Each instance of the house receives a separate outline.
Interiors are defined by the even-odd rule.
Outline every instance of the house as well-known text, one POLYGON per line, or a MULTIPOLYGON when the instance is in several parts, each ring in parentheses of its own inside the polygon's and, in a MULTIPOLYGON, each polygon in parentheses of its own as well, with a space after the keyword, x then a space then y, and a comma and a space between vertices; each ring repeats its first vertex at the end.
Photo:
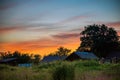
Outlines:
POLYGON ((17 60, 19 59, 15 58, 6 58, 8 59, 4 59, 0 60, 0 64, 4 64, 13 65, 13 66, 17 65, 17 60))
POLYGON ((67 57, 65 56, 53 56, 49 55, 51 56, 46 56, 40 61, 43 62, 51 62, 56 61, 63 60, 67 57))
POLYGON ((112 52, 108 55, 107 55, 106 59, 107 58, 111 59, 115 57, 119 59, 120 59, 120 51, 114 51, 116 52, 112 52))
POLYGON ((84 60, 94 59, 98 59, 98 58, 94 53, 88 52, 81 52, 77 51, 79 52, 74 52, 68 56, 65 60, 72 61, 81 59, 84 60))
POLYGON ((112 52, 106 56, 108 57, 104 58, 106 59, 106 61, 113 63, 115 63, 120 62, 120 51, 115 51, 113 52, 112 52))
POLYGON ((32 63, 22 63, 17 65, 20 67, 31 67, 32 65, 32 63))
POLYGON ((19 60, 16 58, 6 58, 8 59, 4 59, 0 60, 0 64, 5 64, 13 66, 26 67, 31 67, 33 65, 30 63, 19 63, 19 60))

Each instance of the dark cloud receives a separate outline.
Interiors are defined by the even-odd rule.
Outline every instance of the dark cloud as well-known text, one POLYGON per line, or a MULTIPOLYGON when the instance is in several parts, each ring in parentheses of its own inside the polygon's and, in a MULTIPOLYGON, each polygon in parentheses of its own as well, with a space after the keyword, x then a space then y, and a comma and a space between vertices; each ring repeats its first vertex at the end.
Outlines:
POLYGON ((0 3, 0 10, 4 10, 17 6, 19 4, 15 1, 11 1, 13 0, 9 1, 11 0, 1 0, 0 3))
POLYGON ((36 31, 34 32, 39 31, 46 31, 56 29, 56 27, 52 26, 54 27, 50 27, 53 25, 49 24, 34 24, 36 25, 30 24, 32 25, 21 25, 7 26, 0 26, 0 33, 6 33, 14 31, 22 31, 20 30, 24 31, 22 30, 31 31, 36 31))
POLYGON ((0 33, 6 33, 14 31, 25 30, 27 28, 23 26, 1 26, 0 29, 0 33))
POLYGON ((41 3, 41 4, 45 2, 48 2, 50 0, 29 0, 31 1, 27 0, 0 0, 0 10, 5 10, 19 5, 20 4, 28 3, 29 2, 33 1, 39 4, 41 3))
POLYGON ((18 4, 11 4, 7 5, 4 5, 0 6, 0 10, 5 10, 13 7, 17 5, 18 4))
POLYGON ((52 35, 53 38, 63 39, 70 38, 74 38, 78 37, 79 38, 80 37, 80 33, 58 33, 60 34, 52 35))
POLYGON ((5 33, 10 32, 15 30, 19 30, 19 27, 1 27, 0 29, 0 33, 5 33))
POLYGON ((57 23, 56 24, 58 25, 68 23, 73 21, 85 19, 91 17, 95 16, 96 15, 88 14, 84 14, 80 15, 74 16, 64 20, 57 23))

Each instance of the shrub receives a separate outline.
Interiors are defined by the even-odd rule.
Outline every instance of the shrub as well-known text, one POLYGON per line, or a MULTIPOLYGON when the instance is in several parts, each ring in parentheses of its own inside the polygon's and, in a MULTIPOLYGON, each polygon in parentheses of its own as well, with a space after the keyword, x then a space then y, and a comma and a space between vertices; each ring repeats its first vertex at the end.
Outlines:
POLYGON ((93 60, 87 61, 89 60, 84 60, 86 61, 82 61, 82 65, 85 67, 98 66, 100 65, 97 61, 93 60))
POLYGON ((9 69, 9 66, 8 65, 0 64, 0 70, 9 69))
POLYGON ((64 65, 56 67, 53 71, 52 78, 53 76, 53 80, 73 80, 74 78, 74 67, 70 65, 64 65))
POLYGON ((120 64, 114 64, 110 66, 105 70, 105 73, 109 76, 110 76, 115 80, 120 80, 120 64))

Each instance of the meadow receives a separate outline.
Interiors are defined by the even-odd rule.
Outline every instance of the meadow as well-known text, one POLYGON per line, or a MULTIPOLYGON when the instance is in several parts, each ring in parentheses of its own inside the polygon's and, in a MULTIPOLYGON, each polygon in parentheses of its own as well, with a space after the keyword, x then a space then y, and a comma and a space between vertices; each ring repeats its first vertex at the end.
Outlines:
POLYGON ((24 67, 16 67, 5 65, 0 65, 0 80, 120 80, 120 63, 115 64, 107 63, 103 64, 99 64, 99 62, 94 60, 83 60, 85 61, 79 60, 81 61, 66 62, 68 61, 60 61, 48 63, 41 63, 38 65, 33 65, 33 66, 28 68, 24 67))

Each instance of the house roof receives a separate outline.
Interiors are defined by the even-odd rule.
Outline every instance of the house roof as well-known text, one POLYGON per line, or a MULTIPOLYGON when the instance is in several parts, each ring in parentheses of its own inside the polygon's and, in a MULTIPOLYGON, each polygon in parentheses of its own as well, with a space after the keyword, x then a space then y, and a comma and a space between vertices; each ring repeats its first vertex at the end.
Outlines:
POLYGON ((73 53, 77 55, 81 58, 86 59, 97 59, 98 58, 94 53, 88 52, 75 52, 73 53))
POLYGON ((111 58, 115 57, 120 58, 120 51, 118 52, 111 52, 107 57, 107 58, 111 58))
POLYGON ((42 60, 41 62, 50 62, 59 60, 63 60, 67 57, 65 56, 45 56, 42 60))
POLYGON ((12 61, 18 59, 16 58, 8 58, 6 59, 0 60, 0 62, 7 62, 12 61))

